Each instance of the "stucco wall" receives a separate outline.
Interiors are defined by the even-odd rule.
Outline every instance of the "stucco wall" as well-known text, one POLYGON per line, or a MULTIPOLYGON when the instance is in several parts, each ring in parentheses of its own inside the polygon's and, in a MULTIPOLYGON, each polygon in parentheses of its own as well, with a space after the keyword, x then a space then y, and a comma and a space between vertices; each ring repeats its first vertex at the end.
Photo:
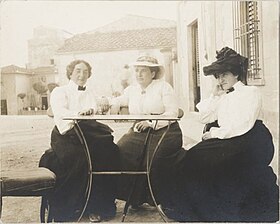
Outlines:
POLYGON ((274 135, 278 137, 279 135, 279 2, 274 2, 270 1, 266 2, 261 2, 262 12, 261 18, 262 24, 261 29, 263 30, 262 34, 263 54, 262 60, 263 64, 263 71, 264 75, 265 85, 260 87, 262 93, 263 101, 264 114, 263 115, 264 120, 270 128, 274 131, 274 135))
MULTIPOLYGON (((17 109, 16 114, 18 114, 18 111, 23 109, 23 107, 29 106, 28 104, 27 95, 29 92, 31 87, 30 82, 30 77, 27 75, 16 75, 16 84, 15 82, 16 89, 16 93, 15 91, 16 96, 21 93, 25 93, 26 95, 24 99, 23 100, 18 97, 17 98, 17 109)), ((9 112, 8 110, 8 114, 10 114, 9 112)))
POLYGON ((16 84, 15 86, 16 80, 16 75, 12 74, 2 74, 2 82, 4 83, 6 96, 7 104, 7 111, 9 115, 16 115, 18 110, 17 105, 16 84))

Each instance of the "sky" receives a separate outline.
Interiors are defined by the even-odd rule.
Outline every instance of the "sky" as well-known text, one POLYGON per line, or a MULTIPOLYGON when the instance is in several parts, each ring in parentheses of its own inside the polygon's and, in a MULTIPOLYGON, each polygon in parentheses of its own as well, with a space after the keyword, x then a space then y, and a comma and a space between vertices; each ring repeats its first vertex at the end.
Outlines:
POLYGON ((90 1, 78 1, 74 0, 70 1, 48 1, 32 0, 22 1, 0 0, 0 24, 1 28, 0 33, 0 67, 6 66, 12 64, 23 67, 28 63, 27 40, 32 38, 33 32, 33 28, 41 25, 61 29, 74 34, 86 32, 110 23, 128 14, 164 19, 177 20, 177 1, 90 1))

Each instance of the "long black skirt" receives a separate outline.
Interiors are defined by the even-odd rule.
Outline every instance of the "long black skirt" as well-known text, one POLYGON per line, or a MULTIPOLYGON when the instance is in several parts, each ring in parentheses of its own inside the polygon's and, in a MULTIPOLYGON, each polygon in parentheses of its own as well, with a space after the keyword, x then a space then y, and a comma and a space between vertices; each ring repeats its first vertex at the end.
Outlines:
MULTIPOLYGON (((88 181, 88 166, 84 150, 78 137, 73 128, 64 135, 59 134, 57 127, 54 127, 51 136, 51 149, 47 150, 40 160, 39 166, 48 168, 56 174, 57 178, 54 193, 48 196, 48 200, 50 205, 50 210, 53 220, 59 222, 72 221, 76 221, 80 214, 86 201, 86 189, 88 181)), ((117 146, 113 141, 112 130, 107 126, 95 121, 81 121, 79 124, 85 136, 90 152, 94 171, 114 171, 119 169, 118 150, 117 146)), ((115 215, 116 209, 115 203, 116 193, 116 181, 115 176, 109 175, 94 175, 90 198, 87 206, 86 213, 94 213, 103 216, 111 216, 115 215)))
POLYGON ((273 157, 274 152, 274 148, 271 135, 269 131, 261 121, 257 121, 252 129, 244 135, 227 139, 210 139, 199 143, 187 151, 183 150, 177 154, 177 164, 173 174, 169 177, 168 188, 171 196, 163 199, 162 204, 165 212, 169 217, 178 221, 191 222, 212 222, 216 221, 231 222, 274 222, 278 220, 279 204, 278 206, 279 191, 276 181, 276 176, 269 165, 273 157))
MULTIPOLYGON (((157 130, 151 130, 151 132, 146 153, 144 159, 141 159, 144 148, 144 144, 147 136, 147 131, 139 133, 135 133, 132 128, 119 140, 117 144, 119 148, 121 167, 121 171, 146 171, 146 163, 149 157, 149 163, 151 159, 157 144, 167 127, 157 130)), ((147 181, 147 177, 143 175, 142 176, 130 175, 119 176, 117 198, 123 200, 127 200, 131 191, 135 178, 137 178, 136 185, 130 201, 132 205, 140 205, 145 202, 152 203, 147 181)), ((170 128, 165 136, 158 149, 158 152, 162 151, 167 151, 171 154, 164 158, 165 168, 169 167, 171 169, 177 157, 176 155, 180 150, 182 146, 182 133, 178 123, 171 124, 170 128)), ((162 182, 161 178, 166 178, 167 173, 161 173, 163 169, 159 165, 158 160, 162 160, 157 152, 152 163, 150 176, 153 192, 157 202, 159 204, 162 196, 168 196, 168 192, 166 192, 164 186, 160 186, 162 182)))

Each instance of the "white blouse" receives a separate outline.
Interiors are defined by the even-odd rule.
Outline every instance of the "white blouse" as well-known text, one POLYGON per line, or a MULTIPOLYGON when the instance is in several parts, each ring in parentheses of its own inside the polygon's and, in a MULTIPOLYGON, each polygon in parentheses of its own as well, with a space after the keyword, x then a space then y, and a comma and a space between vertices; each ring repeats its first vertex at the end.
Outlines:
POLYGON ((63 117, 68 116, 77 116, 80 111, 92 108, 96 114, 97 110, 96 96, 93 91, 87 86, 85 91, 78 91, 78 86, 74 82, 70 80, 68 85, 57 87, 52 91, 50 99, 50 103, 54 116, 54 121, 60 133, 61 134, 65 134, 69 130, 73 128, 74 122, 70 120, 63 120, 63 117))
POLYGON ((218 120, 219 127, 212 127, 210 130, 211 137, 215 138, 224 139, 242 135, 249 131, 254 126, 255 122, 259 116, 261 108, 261 96, 256 86, 246 86, 241 82, 239 81, 233 85, 234 91, 227 94, 226 93, 220 96, 215 96, 211 95, 210 98, 203 100, 199 103, 197 105, 200 115, 200 119, 202 123, 209 123, 218 120))
MULTIPOLYGON (((153 80, 146 88, 145 90, 142 90, 139 84, 132 85, 128 87, 124 90, 124 94, 116 98, 112 99, 112 104, 120 106, 128 106, 130 114, 137 114, 135 115, 144 114, 159 114, 169 116, 173 116, 178 117, 178 104, 176 96, 172 86, 168 83, 162 80, 153 80)), ((156 128, 157 129, 164 127, 168 125, 168 121, 158 121, 156 128)), ((152 121, 150 124, 151 127, 155 128, 155 121, 152 121)))

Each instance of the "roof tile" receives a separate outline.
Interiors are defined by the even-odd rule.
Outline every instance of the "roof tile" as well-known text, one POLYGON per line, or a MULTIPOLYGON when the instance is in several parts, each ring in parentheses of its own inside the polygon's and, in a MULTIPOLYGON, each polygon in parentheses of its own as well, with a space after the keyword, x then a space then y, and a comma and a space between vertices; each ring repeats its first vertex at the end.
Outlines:
POLYGON ((78 35, 66 40, 64 46, 58 50, 59 53, 77 51, 93 51, 97 52, 130 49, 148 48, 167 47, 176 47, 176 27, 168 27, 166 28, 154 28, 134 30, 130 30, 111 32, 103 33, 99 32, 89 33, 85 33, 78 35))

